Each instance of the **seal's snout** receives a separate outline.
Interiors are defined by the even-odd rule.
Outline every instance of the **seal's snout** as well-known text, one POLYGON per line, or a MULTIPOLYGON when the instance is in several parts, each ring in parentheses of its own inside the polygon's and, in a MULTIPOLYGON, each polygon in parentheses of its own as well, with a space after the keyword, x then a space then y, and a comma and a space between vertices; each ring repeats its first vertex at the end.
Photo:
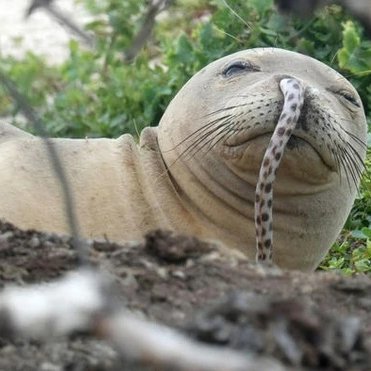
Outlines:
POLYGON ((330 107, 326 110, 319 107, 319 102, 320 100, 323 107, 326 103, 326 100, 325 100, 318 89, 308 85, 304 87, 304 98, 303 105, 298 122, 297 123, 296 130, 300 129, 306 132, 313 131, 317 136, 319 128, 323 128, 323 124, 324 125, 328 124, 332 116, 330 107))
POLYGON ((295 79, 297 78, 292 75, 286 74, 278 74, 274 76, 274 78, 278 84, 284 79, 295 79))
POLYGON ((288 74, 278 74, 274 76, 274 81, 276 82, 278 90, 283 94, 282 89, 282 85, 283 81, 288 81, 291 83, 295 83, 296 86, 300 86, 300 89, 302 89, 302 93, 304 96, 305 99, 305 92, 307 89, 307 87, 303 80, 302 80, 296 76, 288 74))

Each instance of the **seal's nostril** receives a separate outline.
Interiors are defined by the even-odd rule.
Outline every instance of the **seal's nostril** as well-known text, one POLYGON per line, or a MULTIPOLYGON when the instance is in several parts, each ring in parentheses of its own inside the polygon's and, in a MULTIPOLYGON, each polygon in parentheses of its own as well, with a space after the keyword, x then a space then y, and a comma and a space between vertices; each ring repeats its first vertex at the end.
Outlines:
POLYGON ((304 98, 309 98, 318 97, 320 94, 320 90, 316 88, 309 86, 308 85, 305 89, 304 94, 304 98))
POLYGON ((278 74, 280 75, 275 75, 274 79, 279 83, 284 79, 297 79, 294 76, 286 74, 278 74))

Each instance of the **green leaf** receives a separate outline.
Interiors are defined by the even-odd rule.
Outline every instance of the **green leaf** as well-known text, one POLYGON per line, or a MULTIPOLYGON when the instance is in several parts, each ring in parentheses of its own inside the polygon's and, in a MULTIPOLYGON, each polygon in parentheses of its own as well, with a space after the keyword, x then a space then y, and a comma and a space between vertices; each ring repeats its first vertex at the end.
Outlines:
POLYGON ((352 237, 360 239, 367 239, 367 237, 363 232, 363 230, 353 230, 352 233, 352 237))
POLYGON ((188 38, 185 34, 182 34, 178 39, 175 53, 177 61, 184 64, 191 63, 191 62, 193 58, 192 52, 193 54, 193 48, 188 38))
POLYGON ((355 27, 354 23, 351 21, 347 21, 347 22, 343 24, 343 45, 345 49, 346 49, 348 53, 352 53, 360 44, 360 38, 355 27))
POLYGON ((354 264, 357 270, 357 271, 362 272, 366 272, 371 271, 371 268, 370 259, 364 258, 366 259, 362 259, 355 262, 354 264))
POLYGON ((273 0, 250 0, 251 5, 258 11, 259 15, 262 15, 270 9, 271 9, 273 4, 273 0))
POLYGON ((367 227, 363 228, 362 229, 361 231, 366 238, 371 239, 371 228, 365 228, 367 227))

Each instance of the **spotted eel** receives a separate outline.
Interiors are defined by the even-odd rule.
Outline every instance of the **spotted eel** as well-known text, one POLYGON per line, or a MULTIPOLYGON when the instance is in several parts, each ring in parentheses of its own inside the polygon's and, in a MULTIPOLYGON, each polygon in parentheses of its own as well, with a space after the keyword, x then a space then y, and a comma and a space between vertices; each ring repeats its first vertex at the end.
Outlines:
POLYGON ((304 100, 304 90, 300 82, 293 78, 285 78, 280 81, 280 88, 284 96, 284 102, 282 111, 262 161, 256 188, 255 209, 255 219, 257 250, 256 260, 259 262, 271 262, 273 254, 273 216, 272 212, 273 196, 273 185, 286 145, 290 138, 299 118, 304 100))

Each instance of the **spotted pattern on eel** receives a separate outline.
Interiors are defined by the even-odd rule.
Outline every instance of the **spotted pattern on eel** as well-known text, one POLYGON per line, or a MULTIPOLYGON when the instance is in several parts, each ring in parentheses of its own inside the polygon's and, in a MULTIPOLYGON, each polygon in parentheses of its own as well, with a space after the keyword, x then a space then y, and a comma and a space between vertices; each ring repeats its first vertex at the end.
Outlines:
POLYGON ((280 88, 284 96, 284 103, 282 111, 264 156, 260 170, 256 189, 255 210, 256 242, 257 240, 257 254, 256 258, 258 262, 271 262, 273 250, 273 218, 272 214, 273 192, 273 183, 287 143, 290 138, 299 118, 304 100, 304 90, 300 82, 294 78, 290 79, 285 78, 280 81, 280 88))

